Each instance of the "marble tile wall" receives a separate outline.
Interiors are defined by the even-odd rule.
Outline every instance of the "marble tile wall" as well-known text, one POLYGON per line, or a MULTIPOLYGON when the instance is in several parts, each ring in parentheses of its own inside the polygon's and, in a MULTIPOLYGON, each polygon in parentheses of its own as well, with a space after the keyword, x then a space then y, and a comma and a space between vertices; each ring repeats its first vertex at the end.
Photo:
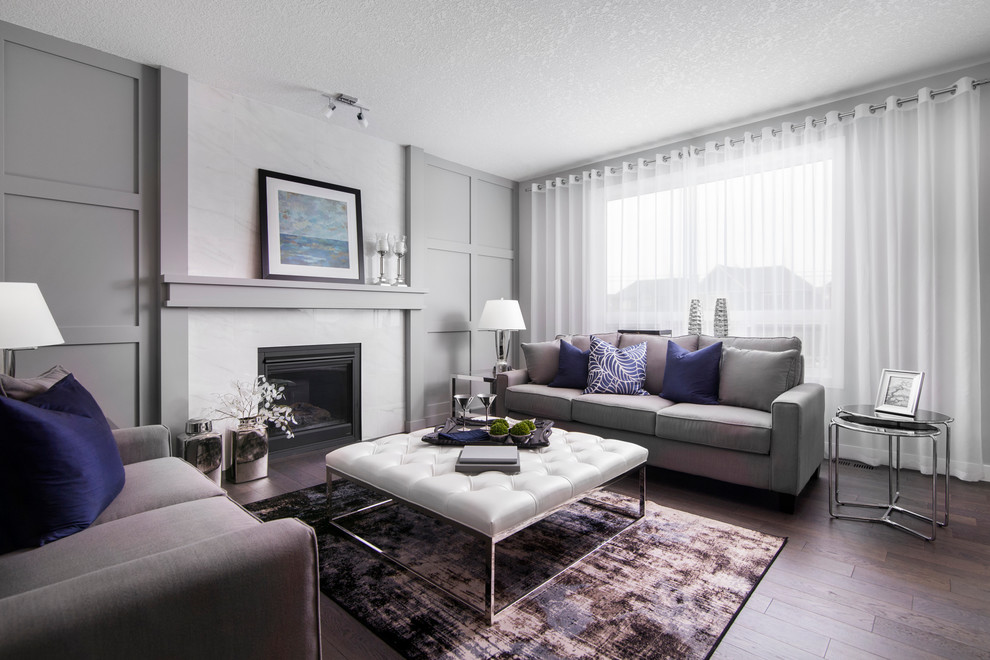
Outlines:
POLYGON ((400 233, 405 218, 405 175, 403 147, 342 125, 346 115, 328 120, 322 117, 323 99, 314 92, 314 111, 311 117, 292 112, 205 85, 189 79, 189 275, 249 278, 261 278, 260 219, 258 209, 257 169, 265 169, 351 187, 361 190, 365 251, 365 270, 368 281, 377 273, 373 245, 376 232, 400 233))
POLYGON ((189 311, 189 339, 190 417, 206 416, 215 402, 215 394, 229 392, 233 380, 250 380, 257 372, 257 347, 319 344, 360 343, 362 347, 362 435, 365 440, 403 431, 405 390, 404 367, 405 350, 403 312, 396 310, 281 310, 204 309, 189 311))
MULTIPOLYGON (((405 217, 405 169, 403 147, 322 118, 322 98, 314 93, 314 116, 301 115, 189 80, 189 275, 256 279, 261 277, 257 169, 266 169, 361 189, 365 248, 365 271, 369 281, 377 272, 377 259, 371 246, 376 232, 400 233, 405 217)), ((214 394, 229 391, 231 380, 250 378, 257 372, 257 347, 360 342, 362 346, 362 435, 366 439, 402 431, 405 419, 404 312, 392 310, 319 310, 189 309, 189 416, 200 417, 210 408, 214 394)))

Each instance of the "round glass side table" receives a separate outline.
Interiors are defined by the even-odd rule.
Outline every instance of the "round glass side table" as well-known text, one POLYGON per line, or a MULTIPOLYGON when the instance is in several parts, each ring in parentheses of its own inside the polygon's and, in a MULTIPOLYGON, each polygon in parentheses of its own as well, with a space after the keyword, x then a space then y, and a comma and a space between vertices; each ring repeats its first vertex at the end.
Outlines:
POLYGON ((948 525, 949 504, 950 426, 955 419, 938 412, 918 409, 914 417, 910 417, 878 413, 872 404, 841 405, 828 426, 828 443, 829 513, 833 518, 886 524, 926 540, 935 540, 937 527, 948 525), (840 499, 838 467, 839 455, 839 438, 841 430, 885 436, 888 441, 888 485, 886 502, 845 501, 840 499), (900 497, 901 438, 929 439, 932 453, 931 515, 927 516, 898 504, 900 497), (937 492, 938 468, 938 439, 944 434, 945 440, 944 506, 942 521, 938 520, 937 492), (891 514, 897 512, 931 524, 931 534, 927 535, 892 519, 891 514), (884 512, 879 516, 857 516, 841 513, 836 510, 840 506, 878 509, 884 512))

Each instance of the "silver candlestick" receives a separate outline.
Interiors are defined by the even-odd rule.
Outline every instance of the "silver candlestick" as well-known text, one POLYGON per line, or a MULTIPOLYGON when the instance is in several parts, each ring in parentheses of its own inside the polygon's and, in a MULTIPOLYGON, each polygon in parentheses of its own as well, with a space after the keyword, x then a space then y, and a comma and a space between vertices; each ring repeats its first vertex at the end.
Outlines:
POLYGON ((406 255, 408 250, 406 236, 402 235, 394 246, 393 251, 397 258, 397 265, 395 286, 404 287, 408 286, 405 281, 402 271, 402 258, 406 255))
POLYGON ((390 285, 385 273, 385 264, 384 259, 389 250, 388 241, 388 235, 386 234, 376 233, 376 251, 380 259, 380 274, 375 283, 385 287, 390 285))

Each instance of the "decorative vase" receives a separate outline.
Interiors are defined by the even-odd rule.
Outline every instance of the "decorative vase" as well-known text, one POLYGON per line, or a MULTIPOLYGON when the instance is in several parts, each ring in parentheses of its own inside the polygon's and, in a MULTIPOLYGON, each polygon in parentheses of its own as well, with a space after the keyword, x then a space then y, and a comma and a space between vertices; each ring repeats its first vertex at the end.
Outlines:
POLYGON ((178 439, 181 447, 182 457, 202 472, 219 486, 221 482, 223 443, 222 434, 213 430, 212 421, 205 419, 191 419, 187 421, 185 433, 179 434, 178 439))
POLYGON ((713 331, 714 337, 728 337, 728 329, 727 306, 725 298, 717 298, 714 312, 713 331))
POLYGON ((701 304, 699 299, 692 299, 690 304, 688 326, 688 334, 700 335, 702 332, 702 317, 701 304))
POLYGON ((267 477, 269 445, 268 431, 264 423, 257 417, 239 418, 237 428, 233 430, 232 449, 231 482, 240 483, 257 479, 267 477))

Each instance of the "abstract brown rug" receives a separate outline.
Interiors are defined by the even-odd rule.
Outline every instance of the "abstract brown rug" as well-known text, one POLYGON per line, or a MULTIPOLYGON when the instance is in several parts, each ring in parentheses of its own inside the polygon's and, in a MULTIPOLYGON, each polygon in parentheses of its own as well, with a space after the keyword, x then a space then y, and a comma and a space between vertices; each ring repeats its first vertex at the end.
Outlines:
MULTIPOLYGON (((294 516, 315 528, 319 541, 322 591, 406 658, 707 658, 785 543, 783 539, 648 503, 646 517, 499 616, 494 626, 487 627, 478 615, 423 581, 366 550, 327 525, 323 484, 247 505, 262 520, 294 516)), ((628 523, 629 519, 580 502, 505 540, 497 546, 496 603, 509 604, 584 555, 628 523)), ((484 555, 482 544, 470 536, 403 506, 381 508, 348 522, 353 531, 460 594, 478 601, 483 593, 484 555)), ((375 500, 373 495, 347 481, 335 488, 334 511, 351 510, 375 500)), ((594 498, 632 508, 635 500, 603 491, 594 498)))

